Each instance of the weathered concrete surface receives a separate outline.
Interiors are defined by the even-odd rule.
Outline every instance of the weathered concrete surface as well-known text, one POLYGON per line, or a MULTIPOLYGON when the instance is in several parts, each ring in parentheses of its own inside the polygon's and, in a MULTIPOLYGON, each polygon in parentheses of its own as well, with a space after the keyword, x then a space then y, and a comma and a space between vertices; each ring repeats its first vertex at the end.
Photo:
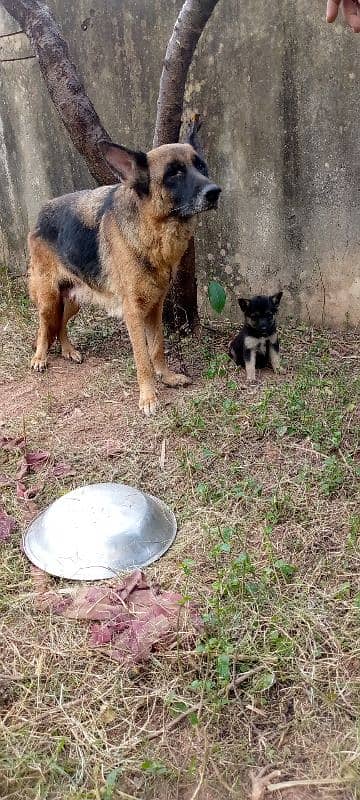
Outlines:
MULTIPOLYGON (((328 324, 360 321, 359 222, 360 137, 358 132, 360 100, 358 38, 338 24, 328 27, 324 21, 325 0, 281 0, 270 5, 258 0, 221 0, 204 34, 191 71, 186 92, 187 108, 205 115, 204 136, 212 173, 224 188, 219 212, 201 220, 197 248, 201 303, 209 278, 216 277, 227 285, 229 300, 226 312, 237 320, 236 295, 284 288, 285 309, 296 316, 328 324)), ((181 3, 177 0, 109 0, 54 0, 50 3, 68 41, 71 53, 103 123, 117 142, 147 149, 151 146, 159 78, 166 44, 181 3)), ((47 95, 39 70, 28 43, 9 16, 0 8, 0 190, 1 213, 0 258, 15 273, 25 268, 26 234, 43 200, 93 183, 84 164, 74 150, 47 95)))

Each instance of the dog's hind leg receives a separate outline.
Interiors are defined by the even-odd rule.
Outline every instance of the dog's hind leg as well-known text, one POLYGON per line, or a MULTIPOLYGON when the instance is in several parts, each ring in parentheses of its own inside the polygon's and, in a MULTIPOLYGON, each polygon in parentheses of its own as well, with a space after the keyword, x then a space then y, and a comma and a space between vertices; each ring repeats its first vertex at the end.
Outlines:
POLYGON ((191 379, 187 376, 181 373, 176 373, 170 370, 166 363, 164 345, 162 316, 163 310, 163 303, 160 303, 151 310, 146 319, 146 333, 150 356, 156 375, 159 376, 164 384, 173 387, 186 385, 191 383, 191 379))
POLYGON ((67 324, 71 318, 75 316, 78 312, 80 307, 78 303, 74 300, 67 298, 64 301, 64 307, 61 326, 59 334, 59 338, 62 356, 77 363, 81 363, 82 359, 80 352, 75 349, 68 335, 67 324))

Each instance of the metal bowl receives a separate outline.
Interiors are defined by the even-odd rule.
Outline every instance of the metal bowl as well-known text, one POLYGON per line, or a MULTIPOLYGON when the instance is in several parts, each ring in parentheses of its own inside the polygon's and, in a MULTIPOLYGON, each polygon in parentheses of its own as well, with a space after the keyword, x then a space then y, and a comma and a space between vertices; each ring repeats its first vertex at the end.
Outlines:
POLYGON ((171 545, 176 535, 177 526, 174 514, 161 500, 123 484, 101 483, 76 488, 55 501, 35 518, 23 538, 23 548, 31 563, 52 575, 75 580, 94 580, 114 577, 118 572, 148 565, 163 555, 171 545))

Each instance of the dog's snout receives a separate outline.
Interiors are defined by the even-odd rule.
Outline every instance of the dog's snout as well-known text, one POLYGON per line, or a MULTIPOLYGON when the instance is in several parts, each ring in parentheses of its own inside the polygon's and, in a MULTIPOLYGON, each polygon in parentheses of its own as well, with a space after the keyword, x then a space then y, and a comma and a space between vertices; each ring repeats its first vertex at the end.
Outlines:
POLYGON ((219 196, 221 192, 221 188, 215 184, 209 184, 204 190, 203 194, 210 206, 215 207, 217 203, 219 196))

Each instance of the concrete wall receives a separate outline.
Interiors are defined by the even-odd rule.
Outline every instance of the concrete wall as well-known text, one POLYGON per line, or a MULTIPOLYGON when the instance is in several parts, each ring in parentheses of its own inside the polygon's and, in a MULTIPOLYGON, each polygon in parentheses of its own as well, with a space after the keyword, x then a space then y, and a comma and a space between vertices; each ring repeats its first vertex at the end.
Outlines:
MULTIPOLYGON (((238 319, 237 294, 285 289, 285 309, 291 314, 327 324, 360 321, 359 237, 360 233, 359 39, 340 25, 327 26, 324 21, 325 1, 287 0, 264 4, 263 0, 221 0, 203 36, 191 70, 186 93, 187 107, 205 115, 204 138, 212 173, 224 188, 219 213, 202 218, 197 247, 200 299, 202 303, 209 278, 217 277, 228 287, 227 313, 238 319)), ((29 43, 17 26, 0 6, 0 199, 1 207, 0 258, 14 273, 24 270, 27 232, 44 200, 76 188, 94 185, 83 162, 74 150, 50 102, 29 43)), ((174 0, 51 0, 51 5, 69 43, 71 53, 100 116, 115 141, 145 149, 151 146, 158 85, 165 47, 181 2, 174 0)))

